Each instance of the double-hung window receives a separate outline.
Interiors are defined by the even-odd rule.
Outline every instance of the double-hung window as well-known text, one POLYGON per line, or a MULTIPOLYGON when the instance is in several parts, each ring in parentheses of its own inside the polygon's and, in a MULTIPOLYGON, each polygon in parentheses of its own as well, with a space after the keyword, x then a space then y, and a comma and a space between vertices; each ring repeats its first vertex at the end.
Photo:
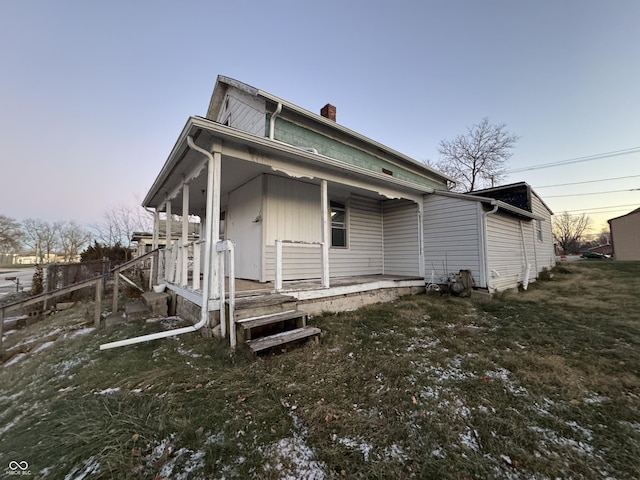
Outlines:
POLYGON ((347 246, 347 217, 346 204, 334 201, 330 201, 331 231, 331 247, 346 248, 347 246))

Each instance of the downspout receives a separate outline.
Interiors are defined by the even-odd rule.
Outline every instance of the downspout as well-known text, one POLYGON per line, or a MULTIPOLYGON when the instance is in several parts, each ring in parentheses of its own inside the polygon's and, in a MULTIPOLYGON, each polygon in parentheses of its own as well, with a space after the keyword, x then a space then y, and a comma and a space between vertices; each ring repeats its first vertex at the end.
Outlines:
MULTIPOLYGON (((104 350, 129 345, 135 344, 197 331, 208 323, 209 285, 211 254, 212 247, 211 243, 212 229, 212 210, 213 205, 212 195, 207 195, 206 226, 206 237, 209 241, 205 250, 205 264, 202 293, 203 291, 203 297, 200 320, 196 325, 141 336, 100 345, 100 350, 104 350)), ((204 154, 208 159, 208 185, 212 184, 214 158, 212 154, 196 145, 193 141, 192 137, 188 135, 187 140, 189 147, 200 153, 204 154)))
POLYGON ((484 273, 485 279, 485 283, 488 290, 491 291, 489 282, 490 274, 489 270, 488 253, 487 223, 487 216, 494 214, 498 211, 498 204, 493 201, 491 203, 493 206, 492 210, 488 211, 482 213, 482 221, 481 225, 482 231, 482 248, 481 252, 483 256, 482 263, 483 263, 482 270, 484 273))
POLYGON ((269 138, 270 140, 274 140, 275 127, 275 122, 276 118, 280 115, 283 106, 281 102, 278 102, 277 107, 274 113, 271 115, 269 123, 269 138))

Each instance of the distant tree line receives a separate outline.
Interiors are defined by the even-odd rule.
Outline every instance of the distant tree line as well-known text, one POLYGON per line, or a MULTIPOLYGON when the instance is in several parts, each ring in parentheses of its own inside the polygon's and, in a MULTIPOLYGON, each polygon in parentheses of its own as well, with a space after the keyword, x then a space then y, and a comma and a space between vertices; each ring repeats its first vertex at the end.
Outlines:
POLYGON ((119 205, 105 210, 102 222, 86 228, 73 221, 61 221, 49 222, 38 219, 27 219, 21 222, 0 212, 0 264, 4 258, 16 254, 36 256, 36 263, 46 263, 55 256, 66 262, 73 261, 80 257, 84 261, 108 258, 118 264, 131 258, 131 239, 134 232, 141 231, 150 232, 153 224, 152 216, 140 207, 132 207, 124 205, 119 205))

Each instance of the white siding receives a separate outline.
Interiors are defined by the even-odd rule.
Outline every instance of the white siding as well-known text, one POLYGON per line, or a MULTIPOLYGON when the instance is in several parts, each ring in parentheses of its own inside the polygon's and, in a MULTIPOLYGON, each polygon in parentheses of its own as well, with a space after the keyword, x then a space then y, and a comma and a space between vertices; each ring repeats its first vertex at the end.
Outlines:
POLYGON ((238 278, 261 280, 262 260, 262 222, 255 220, 262 210, 262 197, 263 185, 262 176, 258 176, 235 190, 229 193, 229 200, 226 213, 226 238, 232 241, 235 245, 236 250, 235 261, 235 273, 238 278))
POLYGON ((510 216, 498 213, 487 216, 487 248, 488 254, 489 288, 493 290, 502 290, 515 288, 524 280, 527 263, 531 265, 530 280, 536 277, 535 266, 535 255, 533 237, 535 233, 535 225, 533 221, 523 220, 510 216))
POLYGON ((463 269, 470 270, 477 286, 485 288, 481 281, 481 239, 480 230, 481 210, 478 202, 436 195, 424 195, 424 243, 425 277, 430 281, 432 272, 434 272, 436 282, 445 282, 450 273, 456 273, 463 269))
POLYGON ((217 121, 221 123, 226 123, 230 126, 261 137, 265 137, 265 125, 266 113, 264 100, 254 97, 243 91, 231 88, 228 92, 225 98, 217 121))
POLYGON ((390 200, 382 202, 383 212, 383 223, 384 263, 384 273, 391 275, 420 275, 419 263, 420 259, 419 252, 420 245, 419 232, 418 206, 413 202, 405 200, 390 200))
MULTIPOLYGON (((293 179, 271 175, 266 175, 266 188, 265 207, 263 220, 265 231, 265 275, 262 281, 269 281, 274 279, 275 266, 275 239, 282 240, 312 242, 321 242, 322 238, 321 229, 321 198, 319 186, 293 179)), ((283 280, 289 280, 317 278, 321 278, 321 250, 319 246, 297 246, 289 244, 283 244, 283 280)))
POLYGON ((538 240, 537 230, 534 224, 534 241, 536 265, 538 274, 544 268, 552 268, 555 264, 555 251, 552 230, 552 218, 549 210, 545 207, 540 199, 533 192, 532 197, 532 208, 533 214, 545 218, 541 223, 542 233, 542 240, 538 240))
POLYGON ((348 201, 348 248, 330 248, 330 277, 342 276, 383 274, 383 250, 382 221, 382 209, 380 201, 352 195, 348 201))

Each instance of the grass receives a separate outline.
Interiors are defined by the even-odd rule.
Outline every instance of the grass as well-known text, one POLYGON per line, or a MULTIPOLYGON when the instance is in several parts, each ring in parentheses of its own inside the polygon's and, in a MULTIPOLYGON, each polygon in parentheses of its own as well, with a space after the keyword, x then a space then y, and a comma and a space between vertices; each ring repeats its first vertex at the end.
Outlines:
POLYGON ((57 331, 57 341, 0 368, 0 469, 12 461, 25 461, 36 478, 130 478, 134 479, 267 478, 381 478, 531 478, 638 478, 640 466, 640 263, 584 262, 558 267, 549 281, 533 283, 526 292, 501 294, 488 303, 475 303, 467 299, 420 295, 337 315, 329 314, 310 319, 325 332, 319 345, 311 344, 282 355, 253 358, 243 347, 232 354, 222 341, 189 335, 99 353, 101 343, 162 329, 161 322, 104 330, 87 330, 93 306, 84 304, 8 336, 4 345, 24 343, 57 331))

